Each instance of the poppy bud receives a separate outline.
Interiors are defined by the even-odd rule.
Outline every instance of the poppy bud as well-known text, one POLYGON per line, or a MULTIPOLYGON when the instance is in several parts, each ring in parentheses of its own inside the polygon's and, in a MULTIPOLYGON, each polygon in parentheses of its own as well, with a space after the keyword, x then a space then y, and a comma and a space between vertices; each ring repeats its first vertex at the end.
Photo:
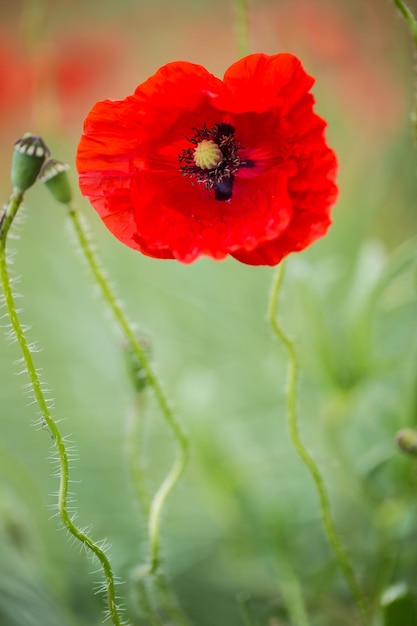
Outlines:
POLYGON ((417 431, 409 428, 404 428, 397 433, 396 437, 396 441, 398 446, 400 450, 411 455, 417 456, 417 431))
POLYGON ((69 204, 72 199, 72 192, 67 173, 69 167, 67 164, 57 160, 51 159, 44 163, 39 175, 40 181, 46 185, 56 200, 64 204, 69 204))
POLYGON ((11 178, 14 189, 24 192, 34 184, 45 160, 50 154, 49 150, 41 137, 26 132, 23 137, 19 139, 15 142, 11 169, 11 178))
MULTIPOLYGON (((140 361, 136 352, 129 343, 123 345, 127 365, 131 380, 135 389, 138 393, 142 392, 146 387, 148 383, 147 375, 140 361)), ((141 337, 138 340, 146 355, 149 356, 151 349, 151 345, 149 339, 141 337)))

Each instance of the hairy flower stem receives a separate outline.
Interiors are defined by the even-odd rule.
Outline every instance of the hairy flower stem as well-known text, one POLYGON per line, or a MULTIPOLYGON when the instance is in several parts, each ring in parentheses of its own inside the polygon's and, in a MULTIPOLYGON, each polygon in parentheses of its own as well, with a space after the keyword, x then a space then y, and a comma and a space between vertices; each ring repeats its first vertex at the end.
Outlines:
POLYGON ((189 626, 189 623, 170 588, 165 577, 161 572, 157 572, 153 577, 154 586, 156 594, 159 598, 161 605, 172 623, 176 626, 189 626))
MULTIPOLYGON (((127 449, 127 460, 136 497, 139 507, 145 516, 149 516, 151 501, 146 484, 144 467, 139 452, 139 446, 145 430, 144 423, 147 407, 147 395, 146 390, 136 391, 135 398, 135 405, 130 416, 128 433, 126 441, 127 449)), ((157 596, 162 609, 170 618, 174 626, 188 626, 188 621, 167 581, 161 572, 157 572, 148 578, 157 596)), ((156 626, 157 618, 153 612, 151 615, 152 607, 148 595, 151 591, 141 575, 137 581, 137 589, 139 602, 145 615, 152 626, 156 626)))
MULTIPOLYGON (((139 446, 145 430, 144 425, 147 409, 147 392, 143 389, 135 392, 134 405, 129 416, 128 429, 126 440, 127 463, 130 474, 136 500, 141 512, 148 518, 150 507, 150 498, 145 479, 145 473, 139 446)), ((135 588, 140 608, 150 626, 164 626, 162 621, 152 606, 150 590, 140 568, 138 570, 139 574, 135 578, 135 588)))
POLYGON ((4 209, 0 217, 0 244, 5 251, 7 234, 21 204, 24 196, 24 192, 14 189, 10 198, 8 204, 4 209))
POLYGON ((127 437, 126 438, 126 452, 128 469, 131 477, 131 481, 134 489, 134 495, 141 511, 145 516, 149 516, 150 504, 150 496, 146 484, 144 466, 140 452, 140 443, 145 431, 144 423, 146 418, 147 406, 147 402, 146 391, 142 391, 135 394, 134 405, 129 416, 127 437))
POLYGON ((43 420, 50 432, 56 447, 60 464, 58 500, 58 509, 61 520, 71 534, 96 556, 104 570, 109 615, 114 626, 122 626, 122 622, 119 616, 116 602, 114 577, 109 560, 101 548, 85 533, 75 525, 68 511, 69 470, 67 453, 63 437, 50 411, 44 394, 39 376, 33 361, 31 351, 18 316, 13 295, 7 266, 6 249, 7 234, 23 198, 23 194, 14 191, 6 208, 0 219, 0 275, 7 312, 18 344, 20 348, 37 403, 39 407, 43 420))
POLYGON ((176 419, 167 401, 159 381, 150 364, 146 351, 139 342, 134 331, 129 323, 110 286, 91 247, 87 233, 74 206, 68 204, 68 211, 82 251, 105 300, 109 306, 123 334, 134 352, 146 375, 148 382, 154 393, 162 414, 171 430, 179 448, 179 452, 174 464, 163 481, 152 500, 150 507, 148 526, 149 545, 150 551, 149 574, 154 574, 157 570, 160 563, 160 529, 162 512, 168 497, 184 472, 188 459, 188 439, 176 419))
MULTIPOLYGON (((146 571, 142 567, 138 567, 133 573, 134 577, 134 587, 136 594, 137 601, 143 617, 145 618, 147 626, 164 626, 165 621, 160 611, 155 609, 152 599, 150 584, 153 580, 148 576, 146 571)), ((176 626, 174 622, 172 626, 176 626)))
POLYGON ((349 561, 335 528, 331 513, 330 503, 324 480, 316 463, 302 442, 299 430, 296 403, 297 384, 299 369, 297 353, 293 343, 278 323, 278 297, 283 280, 285 263, 281 263, 274 278, 268 308, 268 317, 271 327, 278 338, 284 345, 289 355, 289 370, 287 392, 287 406, 289 431, 292 443, 299 457, 308 470, 315 484, 320 505, 321 516, 324 530, 344 578, 362 615, 364 625, 369 624, 367 604, 357 581, 355 573, 349 561))
POLYGON ((249 54, 250 50, 249 40, 248 17, 248 13, 247 0, 235 0, 235 23, 236 41, 238 56, 242 57, 249 54))

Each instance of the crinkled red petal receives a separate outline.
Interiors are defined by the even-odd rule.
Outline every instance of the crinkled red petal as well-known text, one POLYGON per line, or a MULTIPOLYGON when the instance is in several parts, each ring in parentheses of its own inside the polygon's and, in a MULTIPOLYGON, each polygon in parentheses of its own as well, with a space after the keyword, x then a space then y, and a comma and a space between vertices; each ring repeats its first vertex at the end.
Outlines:
POLYGON ((229 67, 222 82, 199 65, 183 62, 169 63, 136 89, 135 93, 122 101, 106 101, 96 104, 87 118, 77 156, 80 186, 111 232, 123 243, 150 256, 190 262, 203 254, 219 260, 230 254, 247 264, 275 264, 289 252, 302 249, 324 234, 330 222, 329 210, 336 197, 335 175, 336 159, 324 140, 325 123, 313 111, 314 99, 308 92, 313 83, 296 58, 289 54, 270 56, 259 54, 247 57, 229 67), (236 174, 231 200, 217 202, 212 191, 181 175, 178 156, 191 145, 188 140, 194 133, 193 129, 209 128, 223 122, 233 125, 242 160, 251 161, 251 167, 241 167, 236 174))
POLYGON ((223 79, 225 88, 224 93, 215 100, 215 106, 236 113, 252 112, 261 113, 279 108, 284 115, 309 91, 314 83, 314 79, 306 73, 298 59, 293 55, 285 53, 269 56, 265 54, 252 54, 236 62, 226 71, 223 79))
POLYGON ((192 187, 187 179, 181 180, 181 184, 170 185, 168 181, 161 187, 157 186, 161 182, 156 174, 145 172, 134 179, 132 191, 140 190, 140 201, 135 208, 134 212, 137 229, 142 242, 151 242, 154 248, 171 250, 175 258, 184 262, 191 262, 201 254, 209 255, 216 259, 222 259, 233 250, 244 248, 249 250, 259 245, 259 241, 265 241, 277 237, 287 226, 291 218, 291 202, 286 189, 286 179, 277 172, 273 177, 264 175, 261 180, 251 179, 236 182, 232 199, 228 202, 219 202, 214 200, 211 193, 198 187, 192 187), (172 193, 177 194, 178 202, 173 202, 172 193), (256 219, 254 213, 254 204, 256 208, 256 219))

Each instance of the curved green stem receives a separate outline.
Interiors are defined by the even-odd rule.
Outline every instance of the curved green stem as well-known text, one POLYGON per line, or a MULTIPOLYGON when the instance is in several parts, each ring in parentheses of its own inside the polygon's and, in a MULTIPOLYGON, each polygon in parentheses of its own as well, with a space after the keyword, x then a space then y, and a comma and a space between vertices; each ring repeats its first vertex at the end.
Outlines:
MULTIPOLYGON (((135 406, 132 412, 127 440, 127 458, 137 501, 143 513, 148 517, 150 510, 150 497, 146 486, 144 469, 139 452, 139 442, 144 430, 143 422, 146 414, 147 394, 142 388, 140 391, 136 391, 135 406)), ((188 626, 188 621, 168 583, 160 571, 151 576, 147 576, 148 572, 141 569, 141 575, 137 580, 137 589, 140 605, 151 626, 159 626, 159 618, 153 609, 149 596, 150 590, 147 586, 143 576, 147 577, 157 594, 162 609, 169 616, 173 626, 188 626)))
POLYGON ((15 191, 12 195, 8 206, 0 219, 0 275, 6 307, 16 339, 20 348, 37 403, 43 419, 53 438, 56 446, 60 467, 58 501, 58 509, 61 520, 70 533, 97 557, 104 571, 109 613, 114 626, 121 626, 122 622, 119 617, 115 593, 115 584, 112 569, 109 561, 103 550, 84 532, 75 525, 68 511, 69 472, 68 457, 63 437, 49 409, 47 400, 43 392, 40 379, 32 358, 32 354, 17 313, 7 266, 6 249, 7 234, 23 198, 23 194, 15 191))
POLYGON ((178 457, 157 491, 151 503, 148 525, 148 529, 150 548, 150 554, 149 573, 156 573, 160 562, 160 526, 163 509, 169 495, 182 476, 188 461, 188 439, 176 419, 168 403, 161 386, 150 364, 146 351, 141 345, 116 298, 109 284, 91 247, 87 233, 81 221, 77 210, 70 204, 68 210, 83 253, 89 265, 94 277, 122 332, 129 343, 145 373, 149 384, 153 390, 162 414, 171 430, 179 448, 178 457))
POLYGON ((10 198, 8 204, 4 209, 0 217, 0 244, 3 248, 5 250, 7 234, 21 204, 25 193, 17 189, 14 189, 10 198))
POLYGON ((324 480, 316 463, 307 450, 302 441, 299 430, 296 403, 296 397, 299 368, 297 353, 294 344, 280 326, 277 318, 278 298, 284 275, 284 263, 280 264, 274 279, 268 307, 268 318, 273 331, 286 348, 289 358, 289 370, 287 392, 288 425, 292 443, 299 457, 308 470, 314 482, 319 500, 322 521, 325 532, 340 569, 362 615, 364 625, 369 623, 367 604, 357 581, 355 573, 349 561, 335 528, 331 513, 330 503, 324 480))
POLYGON ((416 46, 417 46, 417 21, 413 14, 407 5, 403 0, 393 0, 394 3, 405 18, 408 24, 416 46))
POLYGON ((235 20, 236 42, 238 54, 240 56, 244 56, 250 53, 249 39, 248 16, 247 0, 235 0, 235 20))

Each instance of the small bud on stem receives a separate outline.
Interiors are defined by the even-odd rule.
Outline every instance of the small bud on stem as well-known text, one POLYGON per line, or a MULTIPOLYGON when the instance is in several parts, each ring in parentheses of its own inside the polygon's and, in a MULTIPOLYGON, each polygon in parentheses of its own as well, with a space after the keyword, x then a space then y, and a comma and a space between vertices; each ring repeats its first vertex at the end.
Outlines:
POLYGON ((39 180, 44 183, 58 202, 65 204, 69 204, 72 199, 72 192, 67 173, 69 166, 65 163, 58 160, 51 159, 45 162, 39 174, 39 180))
POLYGON ((35 182, 45 160, 50 154, 49 150, 41 137, 27 133, 23 137, 17 140, 14 145, 14 150, 11 169, 11 178, 14 189, 22 193, 32 186, 35 182))
POLYGON ((410 455, 417 456, 417 431, 409 428, 404 428, 397 433, 396 438, 396 442, 400 450, 410 455))

